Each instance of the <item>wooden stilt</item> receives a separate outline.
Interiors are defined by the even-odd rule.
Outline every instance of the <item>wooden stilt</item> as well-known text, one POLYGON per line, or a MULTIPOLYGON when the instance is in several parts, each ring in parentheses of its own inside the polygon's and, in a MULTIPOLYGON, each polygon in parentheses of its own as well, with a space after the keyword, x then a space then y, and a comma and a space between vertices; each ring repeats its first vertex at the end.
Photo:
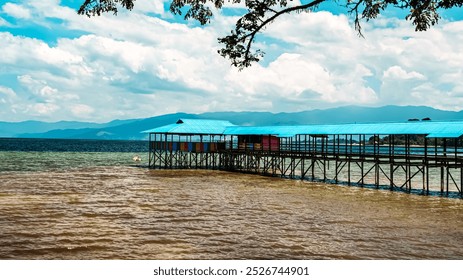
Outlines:
POLYGON ((266 137, 268 144, 261 139, 260 147, 250 142, 242 147, 239 136, 193 135, 180 135, 164 133, 154 133, 149 135, 149 155, 148 164, 149 168, 170 169, 192 168, 203 169, 216 169, 293 178, 328 181, 360 185, 373 185, 378 188, 383 184, 388 185, 392 191, 398 187, 410 192, 415 188, 428 195, 433 187, 443 195, 459 194, 463 199, 463 161, 459 154, 460 142, 455 139, 434 139, 434 147, 424 137, 424 147, 413 147, 415 139, 408 135, 398 136, 373 134, 369 143, 366 135, 361 134, 349 135, 299 135, 280 139, 277 146, 270 140, 272 136, 266 137), (384 141, 388 146, 381 145, 384 141))

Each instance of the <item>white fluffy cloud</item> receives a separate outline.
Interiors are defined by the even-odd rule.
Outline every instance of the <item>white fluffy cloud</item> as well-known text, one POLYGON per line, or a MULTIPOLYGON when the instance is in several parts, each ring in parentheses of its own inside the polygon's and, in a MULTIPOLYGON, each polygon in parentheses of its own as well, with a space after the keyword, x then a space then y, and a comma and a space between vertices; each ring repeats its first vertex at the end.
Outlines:
POLYGON ((26 113, 30 114, 31 116, 42 117, 51 115, 59 109, 59 106, 53 103, 35 103, 37 104, 33 104, 26 107, 26 113))
POLYGON ((383 75, 384 80, 385 79, 406 80, 416 79, 417 80, 422 80, 426 78, 421 74, 415 71, 407 72, 399 66, 392 66, 386 70, 383 75))
POLYGON ((11 3, 5 3, 2 7, 2 11, 8 15, 14 17, 14 18, 25 19, 29 19, 31 18, 31 14, 30 10, 23 6, 17 4, 11 3))
POLYGON ((0 86, 0 94, 4 96, 3 97, 11 98, 15 98, 16 96, 16 94, 13 89, 6 87, 0 86))
POLYGON ((80 119, 87 119, 93 112, 94 114, 95 109, 87 105, 83 104, 76 104, 71 107, 71 111, 74 115, 80 119))
POLYGON ((444 109, 463 110, 463 103, 457 97, 462 78, 461 71, 463 65, 462 54, 459 46, 463 41, 462 32, 463 22, 443 22, 427 32, 415 33, 410 23, 402 20, 383 18, 363 24, 365 38, 358 37, 345 15, 335 16, 325 11, 308 15, 304 14, 289 17, 269 28, 268 33, 293 44, 294 52, 300 53, 303 60, 308 60, 321 66, 330 74, 332 83, 338 89, 331 97, 330 104, 386 105, 390 104, 405 105, 425 105, 444 109))
POLYGON ((262 63, 240 72, 230 66, 228 61, 219 56, 217 38, 227 34, 235 18, 219 14, 210 26, 202 28, 164 20, 170 15, 164 11, 162 1, 137 1, 135 10, 129 13, 121 12, 118 16, 108 15, 90 19, 77 15, 74 9, 60 5, 58 0, 26 1, 21 4, 6 3, 1 8, 3 14, 23 20, 28 19, 41 28, 62 28, 55 41, 16 35, 11 29, 2 31, 0 22, 0 109, 10 113, 0 115, 0 119, 9 121, 35 118, 42 120, 80 120, 107 121, 113 119, 145 117, 181 111, 187 112, 259 110, 268 111, 296 111, 353 104, 358 105, 417 104, 455 110, 463 109, 463 84, 462 80, 463 54, 459 49, 463 41, 463 22, 444 22, 427 32, 415 33, 409 23, 397 19, 383 18, 364 24, 365 39, 358 37, 346 15, 337 16, 327 12, 296 14, 279 19, 258 38, 260 46, 269 53, 262 63), (66 30, 79 33, 74 36, 66 36, 66 30))

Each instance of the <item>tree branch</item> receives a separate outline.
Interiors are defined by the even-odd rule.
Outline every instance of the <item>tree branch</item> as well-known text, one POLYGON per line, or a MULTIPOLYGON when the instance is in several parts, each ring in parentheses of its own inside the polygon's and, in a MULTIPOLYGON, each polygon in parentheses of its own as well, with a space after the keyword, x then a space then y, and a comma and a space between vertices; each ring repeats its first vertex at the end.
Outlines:
MULTIPOLYGON (((217 39, 225 46, 218 51, 220 55, 229 59, 233 65, 241 69, 250 66, 252 62, 257 62, 264 54, 260 49, 253 51, 251 49, 257 34, 262 31, 265 27, 282 15, 297 11, 302 11, 314 7, 328 0, 303 0, 311 3, 291 7, 287 7, 290 0, 171 0, 170 11, 174 14, 180 15, 185 12, 185 19, 193 18, 203 25, 209 23, 213 15, 210 6, 211 2, 217 9, 222 9, 225 1, 235 4, 243 2, 248 9, 236 23, 235 27, 228 36, 217 39)), ((360 22, 363 18, 367 21, 375 18, 389 6, 409 11, 406 19, 412 21, 416 31, 425 31, 433 25, 437 24, 440 17, 437 9, 447 9, 463 6, 463 0, 340 0, 334 1, 338 4, 348 8, 347 14, 353 14, 355 28, 363 38, 360 22)), ((82 4, 78 11, 79 15, 96 16, 108 12, 117 13, 120 6, 129 10, 133 9, 135 0, 81 0, 82 4)))
POLYGON ((311 2, 303 5, 291 7, 278 11, 271 10, 276 13, 275 14, 263 21, 256 29, 249 33, 239 38, 238 37, 238 41, 244 41, 247 39, 249 40, 247 44, 243 62, 245 64, 237 65, 241 71, 244 67, 249 66, 247 61, 251 59, 250 54, 250 49, 255 37, 263 28, 281 15, 290 13, 295 11, 304 10, 315 6, 327 0, 315 0, 311 2))
POLYGON ((350 14, 354 13, 355 15, 354 24, 355 28, 360 36, 363 37, 363 35, 361 31, 361 27, 360 22, 358 9, 360 6, 364 1, 365 0, 360 0, 357 2, 351 2, 346 5, 346 7, 349 5, 354 5, 353 7, 349 9, 348 13, 350 14))

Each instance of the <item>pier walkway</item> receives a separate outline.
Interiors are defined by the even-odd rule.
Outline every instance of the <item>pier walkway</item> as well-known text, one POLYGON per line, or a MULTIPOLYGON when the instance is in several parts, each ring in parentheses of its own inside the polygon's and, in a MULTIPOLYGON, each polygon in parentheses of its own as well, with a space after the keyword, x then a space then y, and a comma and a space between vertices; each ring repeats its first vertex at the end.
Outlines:
POLYGON ((463 197, 463 122, 440 122, 428 121, 392 123, 282 126, 253 127, 249 126, 236 126, 226 121, 192 119, 181 119, 175 123, 146 131, 149 135, 149 167, 160 169, 213 169, 273 176, 338 184, 365 186, 425 194, 438 193, 442 195, 463 197))

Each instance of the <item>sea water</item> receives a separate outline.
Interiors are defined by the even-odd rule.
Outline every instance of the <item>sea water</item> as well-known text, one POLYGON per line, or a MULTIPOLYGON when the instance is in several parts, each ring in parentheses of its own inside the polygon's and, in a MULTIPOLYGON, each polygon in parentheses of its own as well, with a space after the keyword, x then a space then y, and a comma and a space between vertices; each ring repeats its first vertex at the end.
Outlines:
POLYGON ((0 259, 459 259, 463 258, 463 199, 434 196, 425 196, 365 188, 343 186, 208 170, 151 170, 147 168, 148 143, 141 141, 116 141, 0 139, 0 259), (131 159, 137 154, 143 159, 136 163, 131 159))

